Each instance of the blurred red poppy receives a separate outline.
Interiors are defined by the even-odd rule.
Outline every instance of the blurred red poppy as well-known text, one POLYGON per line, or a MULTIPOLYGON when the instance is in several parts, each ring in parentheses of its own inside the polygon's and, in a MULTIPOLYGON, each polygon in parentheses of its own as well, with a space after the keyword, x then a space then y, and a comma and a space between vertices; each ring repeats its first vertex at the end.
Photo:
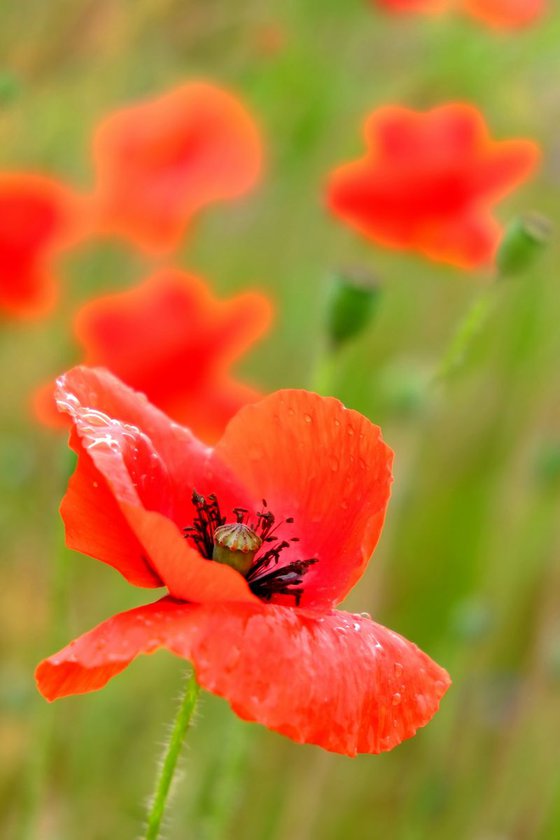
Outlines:
POLYGON ((24 173, 0 173, 0 310, 12 317, 35 317, 46 314, 53 305, 57 296, 57 285, 54 262, 57 254, 75 242, 81 230, 84 219, 81 202, 70 190, 56 181, 43 176, 24 173))
POLYGON ((522 28, 536 22, 546 11, 546 0, 461 0, 461 5, 464 10, 491 26, 500 29, 509 29, 522 28))
POLYGON ((492 27, 500 29, 512 29, 525 27, 533 23, 541 17, 546 10, 546 0, 374 0, 379 5, 392 12, 403 13, 410 12, 439 13, 455 9, 463 11, 481 20, 492 27))
POLYGON ((379 428, 333 399, 303 391, 283 390, 239 411, 214 449, 207 447, 106 371, 77 367, 58 380, 58 405, 72 420, 71 444, 79 459, 61 508, 69 546, 115 567, 129 582, 142 587, 167 587, 168 594, 160 600, 113 617, 40 664, 36 673, 39 689, 48 700, 101 688, 141 653, 149 653, 162 646, 193 662, 201 686, 228 699, 234 711, 244 719, 257 721, 300 742, 312 743, 348 755, 389 750, 430 720, 450 682, 447 673, 410 642, 362 614, 356 615, 334 609, 360 577, 379 538, 390 493, 392 452, 382 440, 379 428))
MULTIPOLYGON (((272 318, 272 305, 263 294, 256 292, 243 293, 227 300, 216 299, 205 282, 192 275, 167 268, 158 272, 141 284, 125 292, 100 297, 85 305, 76 315, 74 329, 79 344, 84 348, 84 364, 106 367, 135 389, 146 394, 151 402, 207 442, 213 442, 220 436, 231 417, 244 405, 262 397, 259 392, 231 377, 230 368, 268 329, 272 318)), ((34 403, 40 420, 48 425, 62 425, 62 416, 56 409, 52 395, 53 387, 49 385, 39 390, 34 403)))
POLYGON ((448 10, 450 0, 374 0, 372 1, 392 12, 401 12, 405 13, 410 12, 439 13, 448 10))
POLYGON ((154 99, 116 111, 102 122, 94 138, 94 154, 97 172, 96 204, 100 231, 125 236, 147 250, 164 253, 177 247, 194 213, 209 203, 238 196, 255 184, 260 172, 262 155, 260 137, 254 121, 243 105, 232 94, 203 82, 184 85, 154 99))
POLYGON ((493 141, 490 137, 482 115, 473 107, 465 104, 450 103, 422 113, 397 106, 386 106, 373 112, 365 123, 366 157, 339 167, 331 173, 328 186, 328 203, 331 211, 367 237, 387 247, 417 251, 432 259, 469 269, 489 263, 495 254, 503 230, 492 214, 492 207, 534 172, 539 156, 538 146, 530 140, 493 141))

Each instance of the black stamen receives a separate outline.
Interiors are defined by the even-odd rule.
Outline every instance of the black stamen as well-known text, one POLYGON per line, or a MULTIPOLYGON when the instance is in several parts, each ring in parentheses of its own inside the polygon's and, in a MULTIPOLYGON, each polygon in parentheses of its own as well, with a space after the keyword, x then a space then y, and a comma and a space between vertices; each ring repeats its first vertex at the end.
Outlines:
POLYGON ((310 566, 317 562, 316 557, 311 559, 294 561, 285 566, 266 572, 255 579, 251 579, 251 571, 248 577, 249 585, 253 593, 264 600, 270 601, 273 595, 280 594, 294 597, 297 605, 299 605, 304 589, 300 587, 304 576, 310 566))
MULTIPOLYGON (((267 509, 267 501, 262 499, 264 510, 256 512, 256 523, 248 525, 261 539, 263 543, 276 543, 273 547, 266 550, 261 556, 256 558, 246 577, 250 589, 263 600, 270 601, 274 595, 286 595, 294 598, 298 606, 304 590, 301 585, 308 568, 317 562, 317 558, 291 561, 285 565, 280 565, 281 552, 293 543, 299 542, 298 536, 280 542, 276 532, 282 525, 294 523, 293 516, 277 523, 273 513, 267 509)), ((222 516, 217 498, 214 493, 205 497, 194 490, 192 496, 192 502, 196 510, 192 525, 183 529, 185 537, 191 541, 203 557, 210 560, 213 558, 215 529, 226 523, 226 517, 222 516)), ((248 524, 249 512, 246 508, 237 507, 232 510, 238 524, 248 524)))
POLYGON ((214 543, 214 529, 226 523, 226 518, 221 515, 218 501, 215 494, 211 494, 206 498, 194 490, 192 496, 192 502, 197 512, 193 521, 193 525, 183 529, 185 538, 190 539, 203 556, 208 559, 212 558, 214 543))

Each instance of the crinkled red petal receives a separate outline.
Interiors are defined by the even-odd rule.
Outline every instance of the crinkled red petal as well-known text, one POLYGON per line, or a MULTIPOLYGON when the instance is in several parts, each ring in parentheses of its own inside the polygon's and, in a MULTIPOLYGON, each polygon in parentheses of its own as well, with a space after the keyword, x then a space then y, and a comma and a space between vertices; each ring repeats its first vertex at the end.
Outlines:
POLYGON ((328 608, 341 601, 362 574, 379 538, 390 493, 392 452, 382 439, 380 429, 357 412, 347 409, 338 401, 305 391, 283 390, 242 409, 231 422, 215 450, 215 458, 228 466, 252 496, 254 508, 259 509, 263 497, 278 520, 293 517, 295 522, 278 529, 279 539, 299 538, 282 552, 281 562, 315 558, 319 561, 307 570, 301 604, 318 608, 328 608))
POLYGON ((380 752, 392 749, 430 721, 450 683, 448 674, 415 645, 367 617, 336 611, 323 614, 280 606, 253 604, 188 605, 166 599, 113 617, 40 664, 36 676, 40 691, 50 700, 100 688, 141 653, 150 653, 162 646, 194 663, 198 680, 204 688, 227 699, 239 717, 258 722, 299 742, 315 744, 328 750, 349 755, 380 752))
POLYGON ((180 529, 193 521, 191 495, 194 488, 203 493, 216 492, 231 508, 244 497, 224 466, 215 474, 210 463, 211 451, 193 437, 189 431, 173 423, 142 396, 128 388, 105 370, 75 368, 57 381, 57 400, 59 409, 69 414, 75 429, 71 442, 78 453, 78 464, 61 507, 70 546, 114 566, 133 584, 147 586, 166 585, 173 596, 187 600, 255 600, 244 579, 231 568, 204 560, 185 540, 180 529))
POLYGON ((100 226, 110 232, 129 237, 141 246, 154 251, 171 250, 177 246, 193 214, 202 207, 214 201, 232 198, 248 190, 256 181, 260 172, 262 155, 259 133, 252 118, 238 99, 220 88, 202 82, 181 86, 159 97, 121 110, 109 116, 99 127, 95 137, 94 150, 98 176, 97 199, 100 226))

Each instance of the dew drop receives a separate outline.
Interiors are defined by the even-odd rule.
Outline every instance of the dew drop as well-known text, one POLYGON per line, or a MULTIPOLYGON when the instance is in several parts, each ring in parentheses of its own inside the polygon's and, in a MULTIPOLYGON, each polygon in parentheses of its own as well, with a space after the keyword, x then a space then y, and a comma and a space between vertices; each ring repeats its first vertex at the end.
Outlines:
POLYGON ((427 701, 424 695, 420 693, 416 693, 416 702, 417 708, 420 713, 424 714, 427 708, 427 701))
POLYGON ((399 692, 395 692, 392 697, 392 704, 393 706, 397 706, 401 703, 402 699, 402 697, 400 693, 399 692))
POLYGON ((304 419, 307 424, 311 424, 312 423, 312 419, 311 415, 308 414, 304 414, 304 419))
POLYGON ((394 665, 394 673, 397 678, 401 677, 403 673, 403 665, 399 662, 395 662, 394 665))
POLYGON ((354 434, 354 429, 352 426, 348 426, 347 428, 347 432, 348 436, 353 436, 354 434))

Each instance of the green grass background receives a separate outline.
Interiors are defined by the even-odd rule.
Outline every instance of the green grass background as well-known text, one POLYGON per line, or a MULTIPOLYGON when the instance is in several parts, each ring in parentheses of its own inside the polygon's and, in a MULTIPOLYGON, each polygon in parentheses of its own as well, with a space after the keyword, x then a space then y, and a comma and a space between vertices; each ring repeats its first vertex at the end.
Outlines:
MULTIPOLYGON (((205 77, 238 91, 258 118, 267 147, 267 169, 260 187, 241 201, 215 206, 203 214, 175 262, 206 277, 220 295, 256 286, 268 291, 278 310, 273 330, 238 366, 239 375, 267 390, 285 386, 313 387, 324 348, 324 315, 331 272, 348 263, 374 271, 383 287, 380 305, 370 329, 342 353, 331 373, 329 390, 382 425, 385 437, 396 451, 396 480, 384 534, 369 569, 345 604, 407 635, 448 668, 455 683, 428 728, 390 754, 351 760, 299 745, 234 717, 224 701, 204 696, 169 813, 168 838, 271 840, 451 840, 549 840, 560 836, 560 518, 560 323, 559 248, 556 240, 531 272, 501 284, 496 305, 459 372, 439 395, 427 395, 422 384, 445 350, 461 317, 492 280, 368 246, 323 211, 321 189, 328 168, 361 152, 360 120, 372 107, 393 101, 421 108, 461 98, 479 105, 496 137, 530 136, 541 142, 545 158, 538 176, 499 207, 502 220, 533 207, 557 220, 560 179, 560 15, 554 12, 527 33, 505 36, 456 17, 389 19, 373 11, 364 0, 301 0, 229 2, 225 0, 20 0, 0 7, 0 169, 48 170, 86 190, 92 182, 89 142, 94 125, 109 109, 193 78, 205 77), (282 49, 268 54, 260 44, 270 25, 282 32, 282 49)), ((33 387, 80 358, 68 324, 75 307, 101 290, 124 289, 147 275, 151 264, 120 243, 91 243, 65 261, 62 301, 53 319, 33 325, 1 324, 0 532, 2 536, 0 603, 0 835, 21 840, 116 840, 138 837, 157 759, 183 678, 184 665, 166 653, 140 659, 101 692, 47 706, 34 688, 33 669, 40 658, 109 615, 146 599, 110 569, 87 557, 63 555, 57 507, 65 485, 66 454, 63 439, 34 425, 27 409, 33 387), (65 616, 65 627, 51 627, 56 602, 65 616)))

